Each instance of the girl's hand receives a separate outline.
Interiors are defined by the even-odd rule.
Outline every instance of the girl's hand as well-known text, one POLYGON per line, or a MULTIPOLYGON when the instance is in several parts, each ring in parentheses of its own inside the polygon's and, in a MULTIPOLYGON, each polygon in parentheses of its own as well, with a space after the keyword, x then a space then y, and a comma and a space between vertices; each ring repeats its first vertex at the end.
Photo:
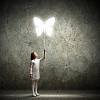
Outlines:
POLYGON ((44 58, 43 56, 44 60, 46 56, 46 49, 44 49, 44 58))
POLYGON ((30 79, 32 79, 32 74, 30 74, 30 79))
POLYGON ((44 52, 46 52, 46 49, 44 49, 44 52))

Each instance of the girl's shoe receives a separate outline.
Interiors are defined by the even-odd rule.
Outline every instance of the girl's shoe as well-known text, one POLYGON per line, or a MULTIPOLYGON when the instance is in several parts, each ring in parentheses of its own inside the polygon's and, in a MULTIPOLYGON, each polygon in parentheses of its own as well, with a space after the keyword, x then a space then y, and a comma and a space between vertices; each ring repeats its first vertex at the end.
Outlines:
POLYGON ((38 92, 37 94, 36 92, 36 96, 39 96, 38 92))
POLYGON ((32 94, 32 97, 36 97, 36 95, 34 94, 32 94))

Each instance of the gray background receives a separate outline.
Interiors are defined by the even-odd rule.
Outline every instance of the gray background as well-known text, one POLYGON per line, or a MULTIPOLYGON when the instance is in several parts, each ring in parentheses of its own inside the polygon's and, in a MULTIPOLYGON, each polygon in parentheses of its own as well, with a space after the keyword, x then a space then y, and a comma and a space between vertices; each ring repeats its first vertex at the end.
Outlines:
POLYGON ((39 37, 36 35, 35 28, 33 21, 33 17, 38 17, 44 21, 53 16, 55 17, 54 31, 51 37, 46 36, 46 50, 47 52, 46 57, 46 61, 41 63, 40 71, 41 75, 39 82, 39 88, 42 89, 100 89, 100 34, 100 20, 99 16, 100 12, 99 6, 97 4, 98 2, 90 0, 10 0, 6 1, 6 2, 2 0, 0 4, 0 89, 31 89, 31 82, 29 77, 29 73, 30 57, 31 52, 36 51, 41 59, 43 55, 43 34, 39 37))

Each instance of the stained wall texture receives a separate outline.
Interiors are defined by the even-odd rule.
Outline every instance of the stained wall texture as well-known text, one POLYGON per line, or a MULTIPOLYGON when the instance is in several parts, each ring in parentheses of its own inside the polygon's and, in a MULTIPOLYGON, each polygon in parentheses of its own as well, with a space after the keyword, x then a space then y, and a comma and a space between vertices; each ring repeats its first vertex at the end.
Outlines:
POLYGON ((44 63, 42 60, 40 69, 41 77, 39 81, 39 88, 42 89, 100 89, 100 18, 99 13, 100 15, 98 4, 97 6, 98 1, 84 0, 9 0, 5 2, 3 0, 0 5, 0 89, 31 89, 31 82, 29 76, 30 56, 31 52, 35 51, 38 53, 39 57, 43 57, 44 43, 43 33, 39 38, 36 33, 35 28, 33 21, 33 17, 38 17, 44 21, 51 17, 55 17, 55 21, 53 33, 51 37, 46 35, 45 39, 46 41, 46 60, 44 63))

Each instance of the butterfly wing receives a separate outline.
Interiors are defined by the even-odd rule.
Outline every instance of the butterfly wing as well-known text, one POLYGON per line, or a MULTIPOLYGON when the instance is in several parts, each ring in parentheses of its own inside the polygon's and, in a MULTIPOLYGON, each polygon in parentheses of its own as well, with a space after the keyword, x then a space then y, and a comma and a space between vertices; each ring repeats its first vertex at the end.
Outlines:
POLYGON ((36 28, 36 32, 39 37, 43 32, 44 25, 41 19, 40 19, 36 17, 34 17, 33 21, 34 19, 34 23, 36 28))
POLYGON ((46 21, 45 26, 45 30, 48 35, 48 36, 52 35, 54 23, 55 21, 55 19, 56 18, 52 17, 46 21))

